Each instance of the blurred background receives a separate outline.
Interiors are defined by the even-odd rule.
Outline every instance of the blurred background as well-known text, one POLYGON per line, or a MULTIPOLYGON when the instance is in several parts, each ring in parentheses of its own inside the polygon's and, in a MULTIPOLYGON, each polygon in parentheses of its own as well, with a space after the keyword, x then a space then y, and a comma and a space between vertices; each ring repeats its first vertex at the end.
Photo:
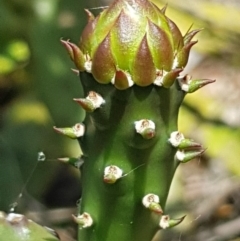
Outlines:
MULTIPOLYGON (((54 125, 61 127, 70 126, 83 120, 84 114, 79 106, 71 99, 83 96, 78 77, 69 69, 74 67, 59 41, 62 38, 77 43, 86 18, 83 8, 91 8, 94 13, 99 12, 100 8, 107 5, 112 1, 84 0, 0 0, 0 171, 0 210, 7 212, 14 209, 42 224, 55 228, 59 233, 63 241, 76 240, 76 228, 71 219, 71 214, 75 213, 81 193, 80 186, 80 175, 78 170, 58 161, 57 158, 68 156, 78 157, 81 153, 77 143, 56 134, 52 129, 54 125), (38 157, 42 151, 45 156, 45 161, 38 157)), ((180 27, 182 34, 186 33, 191 25, 193 29, 204 28, 195 38, 200 42, 193 48, 186 72, 196 78, 217 79, 216 83, 210 85, 187 97, 181 110, 179 121, 179 130, 187 136, 203 144, 207 149, 202 157, 189 163, 181 165, 178 169, 170 192, 167 212, 173 217, 187 216, 183 224, 171 230, 167 230, 156 236, 156 240, 177 241, 240 241, 240 66, 240 2, 236 0, 199 0, 165 1, 153 0, 161 8, 168 2, 167 15, 180 27)))

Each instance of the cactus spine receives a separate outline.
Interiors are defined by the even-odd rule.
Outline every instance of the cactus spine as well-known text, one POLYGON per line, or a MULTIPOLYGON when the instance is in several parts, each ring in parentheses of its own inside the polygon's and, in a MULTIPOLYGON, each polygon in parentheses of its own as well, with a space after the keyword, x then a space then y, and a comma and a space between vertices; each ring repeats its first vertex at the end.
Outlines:
POLYGON ((193 92, 205 85, 214 81, 210 80, 193 80, 188 76, 178 76, 187 63, 190 49, 197 41, 191 40, 199 30, 193 30, 182 36, 176 24, 165 15, 165 8, 160 9, 148 0, 116 0, 96 18, 87 10, 89 21, 82 34, 79 46, 67 41, 61 40, 77 69, 85 95, 74 99, 87 113, 85 121, 70 128, 53 128, 58 132, 78 140, 84 153, 84 163, 81 167, 82 187, 82 197, 79 209, 79 214, 73 218, 79 225, 79 241, 150 241, 157 230, 172 227, 180 223, 185 218, 173 219, 163 212, 173 176, 178 165, 201 155, 203 151, 202 146, 190 139, 186 139, 178 130, 178 112, 185 95, 193 92))

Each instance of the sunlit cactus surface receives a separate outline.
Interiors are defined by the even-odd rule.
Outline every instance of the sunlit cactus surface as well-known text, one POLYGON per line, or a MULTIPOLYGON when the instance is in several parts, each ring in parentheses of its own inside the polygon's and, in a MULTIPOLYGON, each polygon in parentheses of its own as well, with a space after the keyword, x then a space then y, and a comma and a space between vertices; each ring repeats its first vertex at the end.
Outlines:
MULTIPOLYGON (((199 30, 190 30, 183 35, 175 23, 166 16, 166 6, 161 9, 148 0, 116 0, 96 17, 87 9, 88 22, 82 33, 78 45, 66 40, 60 40, 77 68, 73 71, 78 74, 84 90, 84 95, 74 99, 86 112, 86 117, 84 121, 69 128, 55 127, 56 131, 72 138, 78 139, 83 152, 81 169, 82 185, 82 196, 78 215, 72 217, 79 225, 79 241, 151 241, 157 231, 161 229, 171 228, 182 222, 185 217, 171 218, 164 210, 165 205, 172 179, 177 166, 181 163, 185 163, 201 155, 204 151, 203 147, 193 140, 186 138, 178 130, 178 118, 179 108, 186 94, 191 93, 214 81, 207 79, 193 79, 188 75, 180 75, 188 61, 190 49, 198 42, 192 40, 199 30)), ((73 162, 72 157, 65 161, 73 162)))
POLYGON ((78 140, 83 153, 81 157, 60 158, 61 161, 68 162, 81 170, 82 195, 79 207, 79 213, 73 215, 73 219, 79 225, 78 241, 151 241, 158 230, 171 228, 181 223, 185 217, 170 217, 165 211, 166 201, 175 170, 179 164, 185 163, 201 155, 205 150, 199 143, 185 137, 178 129, 178 119, 179 109, 186 94, 194 92, 205 85, 214 82, 208 79, 193 79, 188 75, 181 74, 188 62, 190 50, 198 42, 193 39, 199 30, 190 30, 182 34, 176 24, 166 16, 166 7, 160 9, 153 3, 147 0, 115 0, 110 6, 102 11, 98 16, 94 16, 89 10, 85 10, 88 17, 88 22, 81 35, 79 43, 75 44, 68 40, 60 40, 75 65, 74 72, 78 75, 84 92, 84 96, 76 96, 75 102, 86 111, 86 117, 70 127, 53 127, 56 132, 78 140))

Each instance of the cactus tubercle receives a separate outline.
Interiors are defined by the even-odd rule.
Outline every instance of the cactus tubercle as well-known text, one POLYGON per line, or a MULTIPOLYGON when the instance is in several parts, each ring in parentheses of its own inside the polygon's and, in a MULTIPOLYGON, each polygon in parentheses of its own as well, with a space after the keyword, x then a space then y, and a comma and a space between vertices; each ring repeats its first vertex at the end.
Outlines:
POLYGON ((77 216, 73 215, 72 216, 73 219, 75 223, 77 223, 79 225, 80 229, 83 228, 87 228, 92 226, 93 224, 93 220, 90 214, 86 212, 85 212, 82 214, 77 216))
POLYGON ((145 195, 142 200, 142 204, 148 209, 158 214, 162 214, 163 212, 162 207, 160 205, 160 200, 159 196, 158 196, 154 194, 150 193, 150 194, 145 195))
POLYGON ((59 128, 55 126, 52 128, 58 133, 64 135, 72 139, 76 139, 83 136, 85 132, 85 126, 83 124, 79 123, 75 124, 74 126, 70 127, 59 128))
POLYGON ((171 228, 179 224, 185 219, 186 215, 178 219, 170 219, 170 216, 168 215, 163 215, 160 220, 159 225, 161 229, 164 229, 171 228))
POLYGON ((143 120, 135 121, 134 125, 135 123, 135 128, 136 132, 140 134, 144 139, 152 139, 155 135, 155 123, 153 121, 146 119, 141 119, 143 120))
POLYGON ((104 177, 103 179, 105 183, 113 184, 114 183, 123 176, 123 170, 119 168, 120 167, 113 165, 109 165, 111 166, 107 166, 104 170, 104 177))

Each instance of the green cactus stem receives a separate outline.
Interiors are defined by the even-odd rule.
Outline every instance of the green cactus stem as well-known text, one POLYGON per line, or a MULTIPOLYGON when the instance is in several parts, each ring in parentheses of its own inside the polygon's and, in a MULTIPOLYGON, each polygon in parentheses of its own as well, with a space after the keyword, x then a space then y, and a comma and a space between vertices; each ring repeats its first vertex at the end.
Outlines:
POLYGON ((14 213, 9 213, 8 215, 4 214, 6 213, 0 212, 0 240, 3 241, 47 241, 45 240, 52 241, 58 241, 60 240, 57 234, 51 229, 44 227, 43 227, 28 219, 23 215, 14 213))
POLYGON ((185 95, 193 92, 205 85, 213 82, 213 80, 193 80, 188 76, 179 76, 187 63, 190 50, 197 42, 191 40, 200 30, 188 31, 184 37, 175 23, 165 15, 166 7, 160 9, 148 0, 115 0, 111 5, 96 17, 87 10, 88 22, 81 36, 79 46, 67 41, 61 40, 69 55, 71 60, 75 63, 85 94, 79 98, 74 99, 86 112, 86 118, 81 125, 81 134, 77 135, 73 128, 53 128, 58 132, 73 138, 77 138, 84 154, 84 163, 81 168, 82 186, 82 196, 78 215, 72 217, 79 225, 79 241, 151 241, 157 230, 175 226, 182 222, 184 218, 176 219, 170 219, 164 210, 169 190, 174 173, 178 165, 200 156, 204 150, 201 145, 183 136, 178 130, 178 115, 180 107, 185 95))

